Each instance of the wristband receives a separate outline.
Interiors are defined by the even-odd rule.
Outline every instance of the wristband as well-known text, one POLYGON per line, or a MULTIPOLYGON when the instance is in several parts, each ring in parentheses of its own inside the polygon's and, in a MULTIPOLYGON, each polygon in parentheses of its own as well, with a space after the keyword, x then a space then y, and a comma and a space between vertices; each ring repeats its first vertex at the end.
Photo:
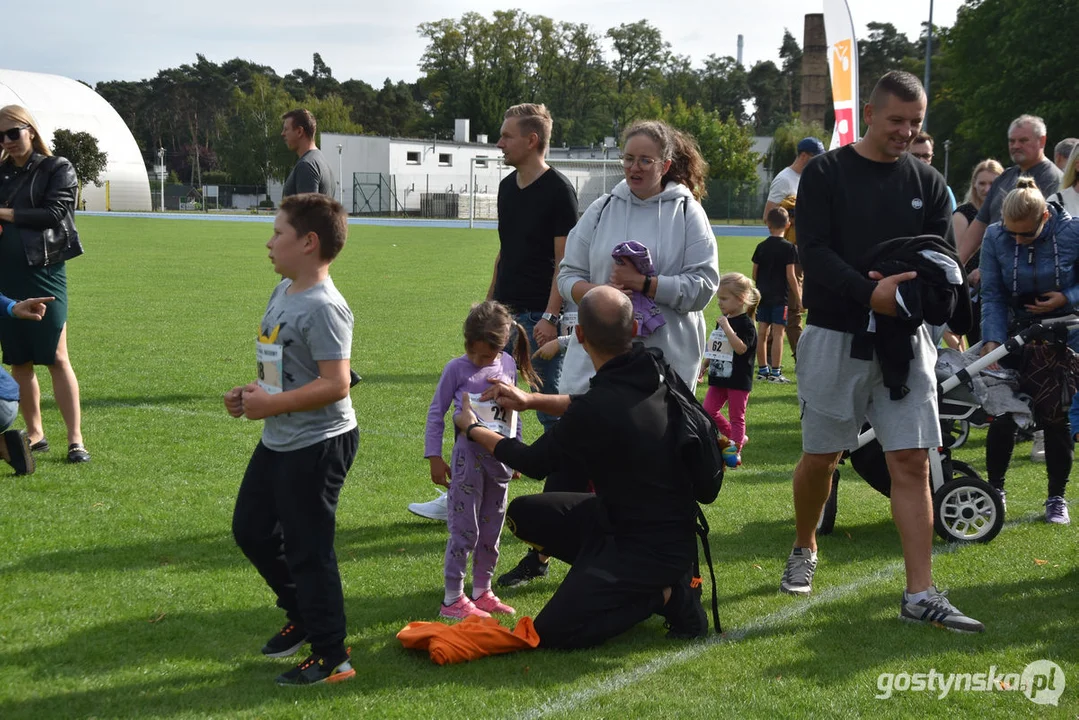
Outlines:
POLYGON ((6 312, 8 316, 13 317, 13 308, 18 303, 14 300, 10 300, 6 308, 6 312))
POLYGON ((482 422, 476 422, 471 424, 466 428, 465 433, 467 440, 472 441, 471 433, 474 428, 479 427, 486 427, 482 422))
POLYGON ((642 290, 642 294, 647 295, 651 284, 651 276, 646 275, 644 278, 642 290))

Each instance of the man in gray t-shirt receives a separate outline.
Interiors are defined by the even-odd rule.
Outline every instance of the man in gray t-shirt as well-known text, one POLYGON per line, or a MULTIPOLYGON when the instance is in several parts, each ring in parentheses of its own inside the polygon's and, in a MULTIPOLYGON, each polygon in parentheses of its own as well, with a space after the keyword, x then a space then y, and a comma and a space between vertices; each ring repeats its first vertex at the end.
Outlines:
POLYGON ((283 189, 283 197, 303 193, 316 192, 332 197, 336 196, 335 178, 329 164, 320 150, 316 147, 314 139, 317 124, 313 115, 307 109, 297 109, 282 115, 283 127, 281 135, 289 149, 297 154, 299 160, 287 177, 283 189))
POLYGON ((1015 165, 1008 169, 994 181, 984 203, 963 237, 957 239, 960 257, 964 263, 980 249, 984 233, 988 226, 1001 220, 1001 206, 1006 195, 1015 188, 1020 176, 1031 176, 1044 196, 1048 197, 1058 190, 1062 173, 1044 154, 1047 133, 1045 123, 1039 116, 1023 115, 1012 122, 1008 132, 1009 154, 1015 165))

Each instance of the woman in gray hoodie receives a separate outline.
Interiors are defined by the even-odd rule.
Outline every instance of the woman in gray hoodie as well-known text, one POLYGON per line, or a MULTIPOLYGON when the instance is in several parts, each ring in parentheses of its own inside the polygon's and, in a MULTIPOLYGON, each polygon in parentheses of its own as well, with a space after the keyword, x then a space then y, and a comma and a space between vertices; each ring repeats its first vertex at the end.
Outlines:
MULTIPOLYGON (((660 348, 671 366, 691 388, 695 386, 708 332, 703 311, 717 291, 719 280, 717 245, 708 218, 698 199, 704 195, 707 167, 693 138, 659 121, 640 121, 630 126, 623 134, 623 162, 625 177, 610 193, 593 202, 570 233, 558 277, 559 292, 568 303, 577 303, 595 285, 610 284, 632 296, 636 292, 654 301, 666 322, 642 340, 646 346, 660 348), (656 275, 639 274, 632 263, 616 263, 611 251, 620 243, 635 241, 648 248, 656 275)), ((576 394, 586 392, 595 369, 582 347, 572 337, 563 365, 559 393, 576 394)))

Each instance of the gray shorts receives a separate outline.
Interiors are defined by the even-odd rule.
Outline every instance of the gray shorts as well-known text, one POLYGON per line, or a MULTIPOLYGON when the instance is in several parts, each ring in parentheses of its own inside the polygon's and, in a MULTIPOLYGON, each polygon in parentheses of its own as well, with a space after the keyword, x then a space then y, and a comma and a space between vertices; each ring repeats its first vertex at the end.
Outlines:
POLYGON ((928 330, 923 324, 913 338, 914 354, 907 383, 910 392, 901 400, 892 400, 884 383, 879 362, 850 358, 852 334, 809 325, 803 332, 798 345, 797 374, 803 449, 805 453, 824 454, 856 449, 860 427, 868 419, 885 451, 937 447, 941 442, 937 405, 935 372, 936 350, 928 330))

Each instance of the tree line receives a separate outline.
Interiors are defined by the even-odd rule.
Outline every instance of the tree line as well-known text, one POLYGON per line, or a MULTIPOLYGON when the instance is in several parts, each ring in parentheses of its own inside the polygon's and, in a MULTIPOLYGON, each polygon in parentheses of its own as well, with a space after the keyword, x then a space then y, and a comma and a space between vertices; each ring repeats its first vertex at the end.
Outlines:
MULTIPOLYGON (((450 139, 455 118, 470 118, 473 132, 497 137, 505 107, 520 102, 545 102, 554 116, 552 145, 596 145, 639 117, 659 117, 697 135, 714 177, 742 187, 755 183, 752 135, 776 135, 777 143, 770 163, 776 170, 793 160, 794 141, 808 133, 830 138, 830 112, 823 126, 807 126, 800 117, 802 48, 790 30, 784 30, 778 46, 779 62, 761 61, 746 69, 729 56, 710 55, 698 62, 674 51, 658 29, 645 20, 609 28, 602 36, 588 25, 558 21, 516 9, 485 16, 475 13, 420 24, 416 30, 426 41, 417 82, 386 80, 380 89, 358 79, 339 81, 317 52, 310 70, 296 69, 281 77, 270 67, 238 58, 217 64, 198 54, 194 63, 164 70, 147 80, 100 82, 95 88, 125 119, 149 162, 163 146, 168 166, 183 182, 257 184, 284 176, 294 161, 279 138, 281 114, 294 106, 308 107, 317 117, 321 131, 450 139)), ((952 28, 934 27, 929 128, 938 141, 936 162, 943 169, 943 140, 952 139, 951 176, 958 190, 970 167, 985 155, 1006 159, 1006 125, 1022 111, 1044 115, 1052 133, 1074 134, 1079 101, 1070 91, 1079 79, 1079 51, 1073 42, 1052 42, 1044 19, 1053 17, 1056 28, 1079 27, 1079 3, 1066 0, 967 0, 952 28), (1053 62, 1045 62, 1048 41, 1055 47, 1053 62)), ((889 69, 900 68, 924 75, 927 28, 913 42, 889 23, 871 23, 859 46, 861 94, 865 101, 876 79, 889 69)), ((803 19, 798 15, 790 23, 800 29, 803 19)))

